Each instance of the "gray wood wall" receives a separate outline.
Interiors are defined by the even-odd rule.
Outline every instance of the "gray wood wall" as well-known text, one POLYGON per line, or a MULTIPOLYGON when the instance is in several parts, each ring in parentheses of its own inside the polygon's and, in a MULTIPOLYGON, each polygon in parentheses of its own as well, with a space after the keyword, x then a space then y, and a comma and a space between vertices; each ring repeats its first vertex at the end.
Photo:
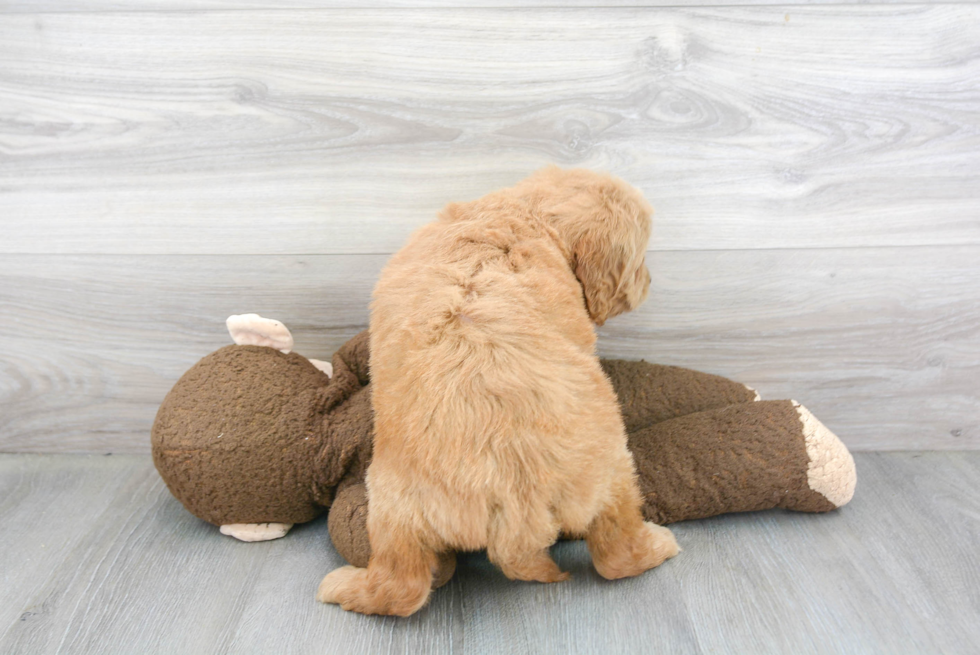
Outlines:
POLYGON ((271 0, 41 0, 0 2, 0 452, 148 452, 149 427, 162 396, 195 360, 229 341, 222 322, 231 313, 256 312, 287 322, 302 354, 324 358, 365 325, 369 289, 388 255, 447 201, 472 198, 515 181, 546 162, 611 170, 642 188, 657 209, 649 256, 653 280, 651 298, 641 310, 601 329, 601 354, 688 366, 740 379, 770 398, 791 397, 805 403, 854 450, 980 448, 980 3, 781 4, 751 0, 718 4, 596 1, 486 2, 484 8, 455 9, 442 2, 371 2, 372 9, 352 9, 353 2, 275 2, 271 0))

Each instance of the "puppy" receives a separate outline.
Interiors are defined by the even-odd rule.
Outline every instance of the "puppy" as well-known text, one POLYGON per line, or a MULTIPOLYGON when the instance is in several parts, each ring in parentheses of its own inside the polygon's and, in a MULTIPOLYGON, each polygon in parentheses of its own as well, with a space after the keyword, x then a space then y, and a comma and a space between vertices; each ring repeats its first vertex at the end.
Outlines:
POLYGON ((679 549, 670 530, 642 521, 636 476, 614 390, 596 358, 594 325, 638 306, 646 297, 650 280, 644 261, 652 210, 639 192, 610 175, 547 167, 515 186, 470 202, 447 205, 437 221, 419 229, 385 267, 375 288, 370 316, 373 401, 376 416, 373 460, 366 474, 369 503, 367 525, 372 554, 367 569, 346 566, 323 579, 316 598, 360 613, 410 616, 427 602, 434 571, 453 564, 452 552, 484 549, 509 579, 551 582, 567 579, 547 550, 562 533, 585 538, 597 571, 607 579, 635 576, 675 555, 679 549))

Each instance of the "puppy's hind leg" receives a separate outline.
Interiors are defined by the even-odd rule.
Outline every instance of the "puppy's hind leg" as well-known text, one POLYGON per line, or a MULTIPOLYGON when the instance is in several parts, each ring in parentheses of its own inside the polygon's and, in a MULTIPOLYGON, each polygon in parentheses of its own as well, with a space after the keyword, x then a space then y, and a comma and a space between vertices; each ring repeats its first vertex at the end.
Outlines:
POLYGON ((569 573, 561 571, 550 555, 548 549, 557 539, 559 531, 558 525, 546 507, 532 503, 524 504, 512 500, 497 507, 492 515, 489 528, 487 549, 488 557, 509 579, 550 583, 566 580, 570 577, 569 573))
POLYGON ((317 593, 317 601, 338 604, 344 609, 365 614, 374 614, 408 616, 420 609, 426 602, 430 594, 433 572, 440 564, 436 554, 423 546, 410 531, 387 526, 380 530, 371 530, 369 513, 369 537, 372 552, 367 568, 347 566, 334 570, 322 580, 317 593))
POLYGON ((643 520, 640 509, 641 501, 631 460, 627 459, 625 469, 614 477, 611 503, 596 516, 587 530, 586 541, 598 573, 608 580, 634 576, 659 565, 679 552, 679 547, 671 531, 666 528, 643 520))

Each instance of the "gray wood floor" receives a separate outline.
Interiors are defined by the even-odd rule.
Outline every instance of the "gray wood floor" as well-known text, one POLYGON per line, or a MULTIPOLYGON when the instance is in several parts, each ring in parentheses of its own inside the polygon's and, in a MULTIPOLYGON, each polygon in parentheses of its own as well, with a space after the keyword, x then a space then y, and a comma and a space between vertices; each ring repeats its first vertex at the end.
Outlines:
POLYGON ((595 575, 582 542, 556 545, 558 563, 573 573, 572 581, 555 585, 509 583, 480 553, 462 556, 457 576, 418 614, 406 620, 357 616, 313 602, 320 576, 342 563, 330 544, 323 519, 298 528, 284 540, 250 545, 235 541, 193 518, 170 496, 146 456, 1 455, 0 464, 0 653, 325 653, 329 652, 460 653, 974 653, 980 640, 980 453, 974 452, 858 454, 859 488, 851 505, 825 516, 772 512, 727 516, 673 526, 685 550, 678 558, 636 579, 609 584, 595 575))

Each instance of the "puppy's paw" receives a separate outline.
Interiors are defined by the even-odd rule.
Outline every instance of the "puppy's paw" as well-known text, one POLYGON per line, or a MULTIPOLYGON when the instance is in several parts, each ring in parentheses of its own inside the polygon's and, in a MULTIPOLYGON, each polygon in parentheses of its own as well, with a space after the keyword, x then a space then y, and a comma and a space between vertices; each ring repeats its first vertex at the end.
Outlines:
POLYGON ((651 548, 651 561, 655 561, 650 568, 657 566, 667 559, 674 558, 681 550, 672 531, 665 527, 651 522, 644 522, 644 524, 649 531, 651 548))
POLYGON ((316 597, 319 602, 341 605, 341 609, 366 614, 408 616, 419 610, 429 598, 431 581, 429 576, 415 579, 408 579, 398 576, 393 572, 389 575, 385 575, 380 581, 370 580, 368 569, 345 566, 331 572, 321 581, 316 597))
POLYGON ((571 578, 570 573, 561 570, 548 553, 544 551, 518 563, 501 563, 500 567, 505 576, 512 580, 531 581, 545 583, 551 583, 565 581, 571 578))
POLYGON ((350 602, 355 587, 362 576, 366 574, 366 569, 356 567, 348 565, 337 569, 328 574, 320 583, 316 596, 318 602, 343 605, 350 602))
POLYGON ((650 522, 644 522, 642 527, 634 534, 623 539, 621 543, 615 545, 603 559, 594 559, 594 564, 600 575, 610 580, 636 576, 679 554, 680 548, 672 532, 668 529, 650 522))

